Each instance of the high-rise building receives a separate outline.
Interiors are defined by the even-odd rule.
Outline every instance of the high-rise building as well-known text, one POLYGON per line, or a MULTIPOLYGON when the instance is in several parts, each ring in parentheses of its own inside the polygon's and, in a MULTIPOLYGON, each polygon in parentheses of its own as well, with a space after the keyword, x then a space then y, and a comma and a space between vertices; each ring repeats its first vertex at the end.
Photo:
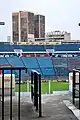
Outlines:
POLYGON ((18 42, 19 40, 19 13, 17 11, 16 13, 12 13, 12 41, 14 42, 18 42))
POLYGON ((16 42, 14 43, 19 42, 26 42, 31 39, 31 40, 34 39, 34 13, 24 11, 20 11, 18 12, 12 13, 12 36, 13 42, 16 42))
POLYGON ((41 15, 35 15, 34 18, 34 37, 37 38, 45 38, 45 16, 41 15))
POLYGON ((45 38, 45 16, 41 15, 34 15, 34 13, 25 11, 18 11, 20 12, 16 12, 12 13, 12 41, 16 43, 19 42, 25 42, 32 41, 36 40, 33 38, 41 39, 45 38))

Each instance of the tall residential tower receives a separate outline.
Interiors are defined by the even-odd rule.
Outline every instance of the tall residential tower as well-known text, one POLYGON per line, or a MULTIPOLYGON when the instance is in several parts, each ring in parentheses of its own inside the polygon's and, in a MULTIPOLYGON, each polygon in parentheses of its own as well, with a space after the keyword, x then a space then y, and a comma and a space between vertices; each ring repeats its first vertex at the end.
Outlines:
POLYGON ((34 34, 35 38, 45 38, 45 16, 41 15, 35 15, 34 18, 34 34))
POLYGON ((34 15, 34 13, 25 11, 18 11, 20 12, 16 12, 12 13, 12 41, 15 43, 20 42, 24 42, 33 41, 37 38, 38 39, 45 38, 45 16, 41 15, 34 15))
POLYGON ((34 13, 24 11, 20 11, 18 12, 12 13, 12 38, 14 43, 19 42, 26 42, 31 39, 32 40, 33 39, 34 41, 34 13))

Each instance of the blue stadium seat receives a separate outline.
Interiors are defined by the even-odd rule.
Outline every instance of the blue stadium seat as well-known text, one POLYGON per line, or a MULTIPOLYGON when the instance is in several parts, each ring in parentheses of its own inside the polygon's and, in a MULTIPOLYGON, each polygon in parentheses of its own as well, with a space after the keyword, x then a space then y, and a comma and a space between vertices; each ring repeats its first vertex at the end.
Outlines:
POLYGON ((63 67, 56 67, 55 69, 56 73, 57 74, 55 75, 60 77, 61 76, 66 77, 64 76, 68 76, 68 69, 63 67))
POLYGON ((54 57, 56 58, 53 57, 52 59, 53 61, 54 67, 66 67, 67 69, 67 63, 68 59, 66 58, 56 57, 58 58, 54 57))
POLYGON ((22 59, 25 64, 28 68, 39 68, 37 61, 35 57, 25 58, 27 57, 22 57, 22 59))
POLYGON ((0 62, 1 66, 3 64, 9 64, 5 57, 0 57, 0 62))
POLYGON ((45 48, 48 49, 54 49, 56 47, 53 45, 45 45, 45 48))
POLYGON ((63 44, 59 45, 55 45, 55 51, 79 51, 80 45, 80 44, 63 44))
POLYGON ((41 72, 42 71, 44 76, 55 76, 55 72, 53 68, 41 68, 41 72))
POLYGON ((45 68, 50 67, 48 68, 53 67, 51 58, 49 57, 38 57, 40 58, 37 57, 38 62, 41 68, 45 68))
POLYGON ((20 49, 20 46, 18 45, 12 45, 10 46, 14 49, 20 49))
POLYGON ((30 52, 35 51, 45 51, 45 49, 44 45, 20 45, 20 47, 24 52, 28 51, 32 51, 30 52))
POLYGON ((0 43, 0 52, 13 52, 14 51, 10 44, 0 43))
POLYGON ((24 65, 19 57, 15 56, 11 57, 7 57, 7 59, 9 63, 10 64, 11 64, 16 67, 24 67, 24 65))

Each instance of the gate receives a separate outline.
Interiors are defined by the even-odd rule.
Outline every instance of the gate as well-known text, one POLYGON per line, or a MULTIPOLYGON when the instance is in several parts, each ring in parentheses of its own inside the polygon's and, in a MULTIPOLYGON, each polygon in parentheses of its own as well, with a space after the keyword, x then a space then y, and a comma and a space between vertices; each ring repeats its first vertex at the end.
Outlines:
POLYGON ((0 67, 0 69, 2 72, 2 120, 4 120, 4 86, 5 88, 4 83, 4 71, 6 70, 10 70, 10 75, 11 79, 9 80, 11 80, 10 85, 10 117, 9 115, 10 118, 8 119, 12 120, 12 113, 13 115, 12 110, 12 74, 14 70, 18 70, 19 76, 19 89, 18 102, 18 116, 17 120, 20 120, 20 90, 21 76, 21 70, 25 70, 25 72, 27 72, 27 68, 25 67, 0 67))
POLYGON ((31 73, 31 98, 35 107, 36 107, 36 111, 40 112, 39 113, 39 117, 43 116, 42 115, 41 106, 41 74, 34 70, 32 70, 31 73))

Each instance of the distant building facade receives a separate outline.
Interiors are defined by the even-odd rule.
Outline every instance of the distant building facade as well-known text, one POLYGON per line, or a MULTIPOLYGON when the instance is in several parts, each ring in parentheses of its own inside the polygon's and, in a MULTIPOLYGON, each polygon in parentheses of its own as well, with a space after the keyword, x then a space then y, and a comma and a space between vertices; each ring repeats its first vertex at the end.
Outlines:
POLYGON ((71 34, 65 31, 61 32, 62 31, 53 31, 51 32, 47 32, 46 35, 46 40, 57 41, 57 40, 61 41, 66 40, 71 40, 71 34))
POLYGON ((30 39, 34 39, 34 13, 23 11, 18 11, 20 12, 12 13, 12 36, 13 42, 27 42, 29 38, 30 39))
POLYGON ((19 40, 19 12, 15 12, 17 13, 12 13, 12 41, 14 42, 18 42, 19 40))
POLYGON ((36 39, 39 38, 45 38, 45 16, 41 15, 35 15, 34 18, 34 36, 36 39))
POLYGON ((35 14, 30 12, 24 11, 18 11, 20 12, 16 12, 12 13, 12 41, 16 43, 18 42, 22 42, 35 41, 35 38, 39 38, 37 39, 41 38, 45 38, 45 16, 39 15, 33 15, 35 14))

